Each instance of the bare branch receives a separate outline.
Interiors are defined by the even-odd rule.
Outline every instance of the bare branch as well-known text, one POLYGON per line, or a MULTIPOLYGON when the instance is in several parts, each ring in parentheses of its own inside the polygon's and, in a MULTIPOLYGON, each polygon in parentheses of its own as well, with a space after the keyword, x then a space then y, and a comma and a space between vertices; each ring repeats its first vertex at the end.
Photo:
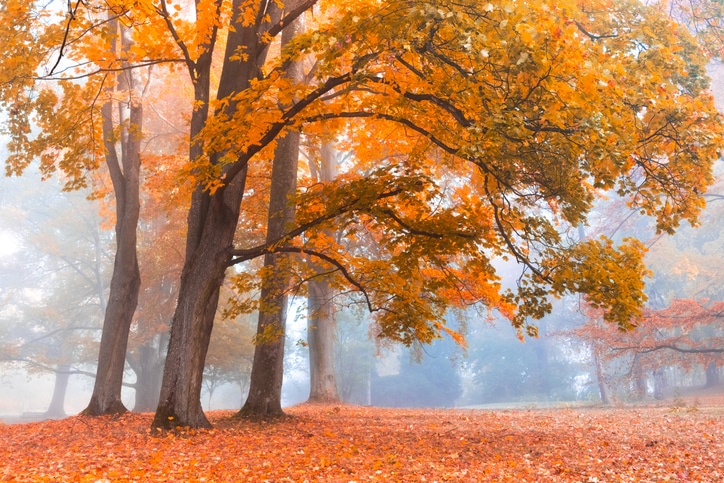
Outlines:
POLYGON ((724 348, 685 348, 679 347, 673 344, 663 344, 650 347, 633 346, 613 347, 610 349, 620 351, 629 350, 633 350, 641 354, 649 353, 665 349, 668 349, 683 353, 701 354, 712 353, 724 353, 724 348))

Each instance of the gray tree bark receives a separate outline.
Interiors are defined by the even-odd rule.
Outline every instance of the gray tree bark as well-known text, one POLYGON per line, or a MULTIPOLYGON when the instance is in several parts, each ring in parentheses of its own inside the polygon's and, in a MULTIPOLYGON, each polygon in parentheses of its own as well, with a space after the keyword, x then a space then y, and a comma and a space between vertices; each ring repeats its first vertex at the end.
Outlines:
POLYGON ((70 374, 70 366, 67 364, 62 364, 55 373, 55 380, 53 394, 48 408, 42 417, 53 419, 62 418, 66 416, 64 405, 70 374))
MULTIPOLYGON (((120 75, 119 89, 128 92, 127 98, 119 107, 119 122, 123 123, 120 143, 121 151, 119 160, 114 137, 113 105, 110 101, 102 106, 104 143, 106 150, 106 162, 112 180, 116 204, 116 252, 108 302, 106 307, 99 351, 98 365, 92 396, 83 414, 91 416, 122 413, 127 411, 121 400, 121 392, 130 327, 137 304, 141 281, 136 252, 137 229, 140 212, 140 159, 142 132, 143 110, 140 93, 141 84, 135 69, 128 69, 120 75)), ((128 50, 132 44, 131 31, 119 25, 114 19, 110 24, 115 25, 120 34, 120 52, 128 50)))
MULTIPOLYGON (((185 260, 179 290, 179 301, 173 319, 159 402, 152 426, 156 428, 172 428, 176 426, 210 427, 210 423, 202 411, 200 397, 205 358, 209 343, 221 285, 232 258, 231 253, 245 187, 249 154, 244 154, 234 163, 227 165, 222 173, 224 185, 211 194, 200 185, 193 194, 189 213, 185 260)), ((217 97, 223 99, 248 88, 253 79, 258 78, 268 50, 259 40, 270 24, 278 23, 282 14, 275 1, 259 0, 258 11, 267 13, 266 19, 254 25, 242 26, 238 16, 231 21, 234 27, 229 33, 217 97), (245 52, 245 59, 230 60, 238 57, 238 52, 245 52)), ((190 70, 194 80, 195 98, 201 106, 208 106, 211 56, 215 40, 214 35, 201 59, 192 63, 190 70)), ((194 110, 191 121, 190 138, 194 140, 206 124, 209 112, 204 108, 194 110)), ((231 11, 238 15, 247 4, 246 0, 233 0, 231 11)), ((190 159, 197 159, 204 154, 201 146, 191 144, 190 159)), ((232 101, 226 111, 227 116, 233 114, 235 106, 232 101)), ((212 156, 211 163, 218 162, 212 156)))
MULTIPOLYGON (((319 403, 334 403, 339 402, 334 361, 334 352, 336 340, 336 324, 334 298, 334 291, 323 277, 313 279, 308 282, 308 324, 307 328, 309 352, 310 374, 310 390, 309 401, 319 403)), ((335 180, 337 173, 337 154, 330 143, 324 143, 321 148, 321 164, 318 169, 311 169, 313 175, 316 174, 317 180, 322 182, 335 180)), ((314 167, 314 163, 310 160, 310 167, 314 167)), ((334 236, 333 232, 327 235, 334 236)))
MULTIPOLYGON (((286 292, 290 279, 289 271, 284 267, 285 261, 290 255, 286 254, 266 254, 264 260, 264 269, 265 277, 262 283, 255 349, 247 399, 238 415, 242 417, 272 417, 282 415, 281 398, 286 323, 288 302, 286 292)), ((290 131, 277 141, 272 170, 266 241, 271 244, 283 237, 295 217, 296 205, 294 198, 296 192, 300 137, 299 131, 290 131)), ((286 45, 296 35, 303 30, 303 21, 299 17, 282 32, 282 46, 286 45)), ((294 62, 288 67, 286 75, 295 80, 300 81, 303 75, 301 62, 294 62)), ((296 5, 292 2, 291 9, 296 5)))
POLYGON ((714 387, 721 385, 721 381, 719 375, 717 363, 713 361, 707 364, 705 373, 706 377, 705 388, 714 387))

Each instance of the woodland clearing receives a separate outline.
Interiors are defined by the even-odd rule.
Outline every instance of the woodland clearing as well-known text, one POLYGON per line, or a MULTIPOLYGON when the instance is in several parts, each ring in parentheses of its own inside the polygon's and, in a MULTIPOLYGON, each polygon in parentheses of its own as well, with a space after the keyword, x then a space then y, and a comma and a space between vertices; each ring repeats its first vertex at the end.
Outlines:
POLYGON ((364 482, 505 481, 528 482, 565 481, 587 482, 656 481, 713 482, 724 479, 724 409, 718 404, 680 399, 658 407, 539 409, 491 411, 486 410, 392 409, 352 406, 303 405, 287 408, 287 417, 271 421, 234 420, 232 411, 210 412, 213 430, 184 430, 153 434, 150 429, 152 414, 129 414, 119 417, 77 417, 24 424, 0 425, 0 481, 73 482, 179 481, 198 482, 364 482))

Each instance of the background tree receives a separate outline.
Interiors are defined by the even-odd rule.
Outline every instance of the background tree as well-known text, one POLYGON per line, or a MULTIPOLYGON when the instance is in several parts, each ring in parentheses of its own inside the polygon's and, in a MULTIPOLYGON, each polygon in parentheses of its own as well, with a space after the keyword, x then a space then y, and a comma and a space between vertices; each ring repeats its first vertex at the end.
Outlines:
POLYGON ((456 402, 463 392, 460 377, 455 364, 455 342, 450 338, 441 341, 437 341, 423 349, 417 348, 418 353, 414 355, 414 350, 403 350, 400 355, 399 370, 398 374, 373 377, 371 384, 371 404, 376 406, 399 407, 454 407, 456 402))
POLYGON ((107 294, 111 241, 107 233, 100 230, 97 203, 85 199, 87 192, 62 193, 56 180, 49 180, 42 187, 29 178, 2 181, 4 214, 0 219, 0 232, 12 233, 18 249, 3 259, 1 274, 4 300, 1 321, 0 360, 4 366, 13 365, 33 375, 52 373, 56 376, 53 394, 45 416, 50 417, 65 416, 64 402, 69 379, 71 375, 95 376, 92 367, 107 294))
POLYGON ((209 399, 208 407, 211 407, 211 400, 216 389, 226 384, 238 385, 241 395, 241 401, 245 400, 249 387, 250 374, 254 351, 253 341, 254 329, 250 317, 242 317, 231 319, 223 317, 215 322, 215 328, 213 332, 206 359, 203 382, 209 399))
POLYGON ((2 90, 2 104, 10 114, 4 129, 10 138, 7 173, 19 174, 33 161, 38 160, 44 177, 59 169, 65 178, 67 190, 88 186, 87 171, 97 168, 102 161, 108 168, 115 198, 116 253, 99 353, 97 375, 93 394, 85 413, 92 415, 122 412, 126 410, 120 398, 129 330, 137 303, 140 281, 136 250, 136 231, 140 209, 140 170, 144 80, 138 70, 141 66, 136 60, 139 55, 153 57, 159 52, 150 45, 138 46, 138 40, 148 36, 138 32, 145 25, 143 12, 133 12, 121 2, 99 5, 82 3, 68 4, 65 15, 57 15, 49 9, 36 10, 35 4, 20 5, 13 2, 1 9, 3 20, 20 27, 4 33, 7 46, 3 53, 4 59, 11 68, 2 90))
MULTIPOLYGON (((319 403, 333 403, 339 401, 335 363, 337 337, 336 308, 337 304, 335 290, 319 266, 310 260, 311 269, 313 273, 312 278, 307 282, 308 289, 307 306, 308 310, 307 339, 309 347, 310 381, 310 390, 309 401, 319 403)), ((336 178, 338 168, 337 153, 331 142, 324 142, 319 149, 318 157, 314 156, 309 161, 311 179, 317 182, 331 182, 336 178)), ((335 237, 335 232, 328 232, 326 236, 335 237)))

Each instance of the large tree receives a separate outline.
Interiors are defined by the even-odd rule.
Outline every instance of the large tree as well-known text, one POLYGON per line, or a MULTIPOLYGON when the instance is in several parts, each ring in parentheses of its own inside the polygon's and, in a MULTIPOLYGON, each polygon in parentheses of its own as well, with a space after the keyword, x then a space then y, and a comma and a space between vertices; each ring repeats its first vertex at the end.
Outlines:
MULTIPOLYGON (((121 66, 124 70, 117 80, 117 86, 112 87, 101 109, 104 156, 113 186, 113 193, 115 197, 115 218, 116 250, 98 357, 98 363, 92 396, 84 414, 92 416, 122 413, 127 411, 121 400, 121 395, 130 328, 138 302, 141 281, 137 252, 137 231, 140 214, 141 157, 143 133, 143 82, 137 69, 122 61, 121 66)), ((112 48, 118 58, 124 58, 133 46, 132 31, 116 19, 111 17, 109 25, 112 48)))
POLYGON ((483 5, 462 3, 388 2, 381 6, 360 4, 341 9, 329 23, 296 38, 264 75, 247 65, 262 58, 259 44, 240 44, 234 38, 267 29, 274 33, 289 22, 261 16, 256 24, 236 26, 230 38, 218 98, 234 93, 201 132, 212 176, 201 183, 190 216, 190 242, 184 279, 191 291, 181 292, 164 389, 170 397, 162 401, 154 425, 207 425, 197 400, 200 368, 211 327, 211 312, 226 265, 271 253, 298 252, 316 258, 359 294, 376 315, 377 335, 406 343, 431 341, 447 329, 441 317, 449 307, 481 302, 509 317, 517 327, 534 332, 528 317, 540 317, 550 309, 547 297, 570 292, 585 294, 591 304, 604 309, 605 318, 625 329, 644 303, 642 246, 632 239, 616 248, 610 239, 576 241, 560 234, 584 221, 594 199, 604 190, 613 189, 655 219, 660 230, 673 231, 683 219, 694 221, 703 203, 700 194, 711 181, 710 166, 721 144, 721 124, 705 91, 704 62, 692 38, 656 10, 629 3, 590 11, 576 5, 483 5), (352 172, 334 182, 310 185, 298 193, 296 224, 277 240, 230 250, 246 174, 254 159, 270 159, 273 141, 288 129, 314 130, 317 123, 344 133, 355 156, 380 159, 376 168, 352 172), (381 247, 376 258, 335 245, 321 233, 344 226, 346 236, 371 236, 381 247), (517 291, 505 293, 492 266, 493 257, 506 254, 524 267, 517 291), (282 73, 288 63, 302 55, 314 55, 315 66, 304 84, 295 84, 282 73), (235 87, 225 87, 225 72, 235 71, 235 87), (234 71, 230 58, 243 69, 234 71))

